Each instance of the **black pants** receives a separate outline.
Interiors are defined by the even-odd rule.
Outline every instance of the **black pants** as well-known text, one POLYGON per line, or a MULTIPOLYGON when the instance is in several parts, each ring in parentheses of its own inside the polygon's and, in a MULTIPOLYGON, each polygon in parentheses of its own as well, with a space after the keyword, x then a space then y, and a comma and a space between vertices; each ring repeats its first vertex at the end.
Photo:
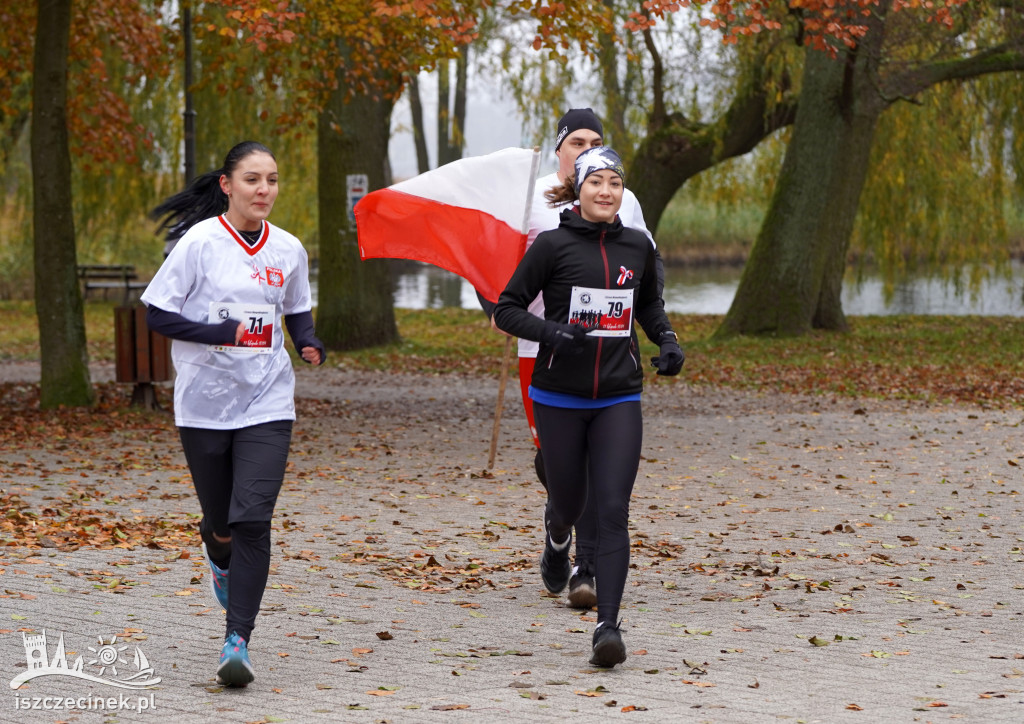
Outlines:
POLYGON ((554 541, 565 540, 592 500, 596 532, 595 571, 597 580, 598 622, 616 623, 629 565, 629 539, 628 528, 629 502, 638 468, 642 444, 642 406, 639 401, 619 403, 605 408, 587 410, 553 407, 534 402, 534 413, 541 444, 548 490, 548 502, 545 513, 548 531, 554 541))
POLYGON ((282 486, 290 445, 292 422, 286 419, 233 430, 217 430, 183 427, 178 430, 203 514, 201 529, 211 558, 218 566, 229 569, 226 635, 236 632, 246 641, 250 639, 269 574, 271 546, 271 522, 278 495, 282 486), (211 533, 221 538, 231 537, 231 544, 217 544, 211 533))
MULTIPOLYGON (((596 496, 589 496, 583 513, 574 525, 575 541, 575 565, 580 566, 588 566, 590 575, 594 575, 594 560, 596 553, 597 527, 596 496)), ((547 488, 546 475, 543 468, 543 456, 542 451, 538 446, 535 458, 535 466, 539 479, 546 492, 547 488)))

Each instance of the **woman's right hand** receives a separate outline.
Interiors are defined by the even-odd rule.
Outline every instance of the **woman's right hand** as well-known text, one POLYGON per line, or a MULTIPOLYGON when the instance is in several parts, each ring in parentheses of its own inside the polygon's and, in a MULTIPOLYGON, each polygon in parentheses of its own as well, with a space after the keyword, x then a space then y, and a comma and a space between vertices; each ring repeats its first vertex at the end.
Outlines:
POLYGON ((240 322, 236 328, 235 337, 235 344, 237 347, 240 343, 244 335, 246 329, 244 323, 240 322))
POLYGON ((582 326, 574 324, 562 324, 550 321, 546 321, 541 341, 551 346, 555 352, 561 354, 581 352, 586 341, 586 331, 582 326))

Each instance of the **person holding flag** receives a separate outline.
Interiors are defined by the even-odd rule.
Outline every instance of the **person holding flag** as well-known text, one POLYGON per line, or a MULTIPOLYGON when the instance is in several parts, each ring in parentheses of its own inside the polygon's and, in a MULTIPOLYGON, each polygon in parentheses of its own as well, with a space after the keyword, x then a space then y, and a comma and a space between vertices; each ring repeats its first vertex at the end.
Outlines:
POLYGON ((320 366, 327 352, 315 335, 306 251, 296 237, 266 221, 278 195, 278 167, 272 152, 262 144, 247 140, 230 149, 221 168, 198 177, 184 190, 162 202, 152 214, 179 238, 142 296, 150 329, 173 339, 175 420, 202 513, 199 530, 215 599, 226 612, 225 635, 217 671, 219 683, 244 687, 255 678, 247 649, 268 579, 271 556, 271 520, 284 477, 295 415, 294 396, 295 377, 290 356, 284 346, 283 321, 302 360, 320 366))
MULTIPOLYGON (((531 204, 527 240, 527 249, 540 233, 558 227, 560 213, 572 200, 567 200, 556 205, 550 204, 546 194, 553 188, 561 186, 574 175, 575 160, 584 150, 603 145, 603 124, 591 108, 575 108, 567 111, 558 121, 555 140, 555 152, 559 165, 557 170, 536 180, 531 204)), ((568 587, 567 602, 571 608, 590 609, 597 604, 594 558, 597 532, 595 501, 591 500, 576 525, 575 563, 568 587)), ((532 404, 528 390, 538 352, 537 341, 519 338, 518 344, 519 376, 522 402, 532 439, 537 449, 534 462, 535 470, 542 485, 547 488, 541 444, 537 433, 532 404)), ((664 271, 653 237, 647 228, 639 202, 631 191, 623 189, 619 218, 624 226, 642 231, 655 248, 659 298, 664 287, 664 271)), ((537 316, 543 318, 545 305, 541 294, 528 307, 537 316)), ((493 322, 494 305, 478 293, 478 298, 484 311, 493 322)))
MULTIPOLYGON (((591 108, 569 109, 559 120, 555 143, 559 167, 555 173, 536 178, 539 153, 513 147, 483 156, 463 158, 364 196, 355 207, 360 258, 404 258, 430 263, 460 275, 473 285, 486 315, 491 319, 495 304, 525 251, 540 232, 558 227, 560 210, 572 202, 566 200, 551 207, 544 193, 573 177, 575 160, 584 149, 602 145, 603 125, 591 108)), ((568 605, 586 609, 597 605, 594 553, 596 549, 596 516, 592 504, 576 524, 576 565, 569 586, 568 605)), ((531 400, 526 392, 538 351, 535 341, 519 339, 519 374, 524 408, 537 451, 534 465, 541 483, 547 485, 531 400)), ((624 188, 619 216, 625 226, 640 230, 655 247, 635 194, 624 188)), ((664 278, 660 257, 654 247, 660 298, 664 278)), ((543 318, 543 300, 539 297, 531 304, 531 311, 543 318)))
POLYGON ((598 614, 590 663, 609 668, 627 659, 618 616, 629 564, 628 514, 630 497, 638 469, 642 442, 641 396, 643 375, 634 320, 661 349, 652 361, 660 375, 678 375, 685 357, 666 315, 659 290, 655 251, 647 235, 623 225, 619 212, 623 202, 625 171, 617 152, 602 145, 581 151, 575 159, 573 174, 562 185, 549 190, 547 198, 553 209, 580 202, 560 212, 558 228, 538 234, 501 294, 492 317, 497 329, 540 344, 529 387, 548 493, 544 516, 545 543, 540 565, 543 582, 549 592, 560 593, 573 575, 569 557, 572 532, 589 506, 596 522, 594 571, 601 584, 596 591, 598 614), (530 311, 537 294, 544 294, 543 319, 530 311))

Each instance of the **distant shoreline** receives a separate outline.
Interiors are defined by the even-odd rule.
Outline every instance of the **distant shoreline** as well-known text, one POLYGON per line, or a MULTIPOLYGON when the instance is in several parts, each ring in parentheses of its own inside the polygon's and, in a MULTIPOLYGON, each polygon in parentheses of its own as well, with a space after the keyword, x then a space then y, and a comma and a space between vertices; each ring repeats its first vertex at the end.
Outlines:
MULTIPOLYGON (((747 260, 754 242, 721 242, 711 241, 701 242, 661 242, 658 248, 665 265, 702 268, 713 267, 743 267, 747 260)), ((1012 242, 1008 258, 1012 261, 1024 261, 1024 238, 1012 242)), ((860 255, 851 251, 846 262, 850 265, 858 263, 860 255)), ((873 266, 873 262, 869 259, 865 266, 873 266)), ((927 268, 928 262, 922 260, 921 265, 927 268)))

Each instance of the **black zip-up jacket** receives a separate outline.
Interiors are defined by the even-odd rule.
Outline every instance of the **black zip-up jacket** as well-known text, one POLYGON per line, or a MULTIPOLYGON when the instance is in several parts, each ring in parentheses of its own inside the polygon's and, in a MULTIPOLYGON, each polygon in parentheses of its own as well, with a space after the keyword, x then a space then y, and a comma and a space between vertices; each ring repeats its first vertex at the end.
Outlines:
POLYGON ((512 335, 541 342, 531 384, 539 389, 576 395, 594 399, 641 392, 643 372, 635 326, 628 337, 602 337, 588 336, 581 352, 557 354, 542 338, 547 321, 568 324, 573 286, 598 289, 633 290, 634 318, 651 340, 657 343, 663 333, 671 330, 658 290, 654 248, 644 233, 623 226, 617 216, 613 223, 597 223, 584 220, 574 208, 561 212, 559 228, 539 234, 524 256, 499 299, 494 312, 494 321, 499 328, 512 335), (543 292, 545 315, 544 321, 528 311, 528 306, 539 292, 543 292))

